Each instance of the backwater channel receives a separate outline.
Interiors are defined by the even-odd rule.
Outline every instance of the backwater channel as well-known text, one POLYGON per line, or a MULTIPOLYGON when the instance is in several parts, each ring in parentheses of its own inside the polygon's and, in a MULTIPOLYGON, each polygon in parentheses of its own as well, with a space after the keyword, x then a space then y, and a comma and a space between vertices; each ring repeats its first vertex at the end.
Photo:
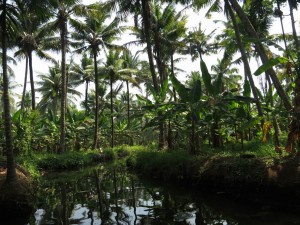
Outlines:
POLYGON ((50 173, 44 176, 39 188, 37 188, 37 208, 31 216, 29 221, 25 222, 15 222, 13 218, 10 222, 4 223, 0 221, 0 225, 96 225, 144 225, 148 224, 159 225, 256 225, 292 225, 300 224, 300 214, 279 211, 272 211, 266 207, 260 207, 251 205, 246 202, 238 203, 227 198, 221 195, 213 195, 199 192, 198 190, 159 183, 150 182, 140 179, 137 175, 127 172, 122 166, 105 165, 72 172, 50 173))

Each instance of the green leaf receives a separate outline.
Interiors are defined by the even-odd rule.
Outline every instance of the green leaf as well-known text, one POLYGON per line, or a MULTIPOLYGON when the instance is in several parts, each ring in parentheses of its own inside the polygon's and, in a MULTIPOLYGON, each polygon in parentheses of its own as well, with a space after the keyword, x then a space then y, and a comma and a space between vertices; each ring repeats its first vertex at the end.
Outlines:
POLYGON ((192 88, 191 92, 191 96, 190 101, 191 103, 195 103, 199 101, 201 97, 202 93, 201 87, 201 83, 200 80, 196 80, 196 81, 192 88))
POLYGON ((213 95, 213 87, 211 81, 211 76, 204 61, 202 60, 201 59, 200 64, 202 75, 203 81, 206 89, 208 93, 213 95))
POLYGON ((259 75, 264 72, 265 72, 274 66, 278 64, 283 64, 288 62, 288 59, 284 57, 278 57, 270 59, 269 60, 257 69, 254 73, 254 75, 258 76, 259 75))
POLYGON ((247 116, 247 112, 245 111, 244 107, 239 107, 236 111, 236 116, 239 118, 245 118, 247 116))
POLYGON ((160 97, 159 99, 158 95, 155 90, 153 86, 154 85, 152 85, 149 83, 145 84, 147 85, 147 88, 151 93, 156 103, 160 102, 160 97))
POLYGON ((223 76, 220 72, 220 75, 219 73, 217 79, 213 82, 214 96, 216 96, 220 94, 222 89, 222 80, 223 76))
POLYGON ((241 125, 238 130, 241 131, 243 131, 247 129, 255 127, 255 125, 259 124, 261 119, 262 118, 253 118, 249 120, 241 124, 241 125))
POLYGON ((136 96, 139 100, 144 102, 148 105, 153 105, 153 103, 151 101, 144 97, 140 95, 136 94, 136 96))
POLYGON ((244 84, 243 88, 244 86, 243 96, 246 97, 250 97, 251 95, 251 91, 250 84, 248 80, 245 80, 244 84))
POLYGON ((13 115, 12 120, 12 121, 17 122, 19 119, 21 115, 22 110, 21 109, 19 110, 13 115))
POLYGON ((170 74, 170 78, 173 85, 175 89, 179 95, 182 101, 184 102, 188 102, 189 100, 189 94, 187 88, 172 74, 170 74))
POLYGON ((168 80, 167 78, 164 82, 162 87, 161 90, 160 97, 161 95, 161 100, 164 101, 165 99, 168 88, 168 80))

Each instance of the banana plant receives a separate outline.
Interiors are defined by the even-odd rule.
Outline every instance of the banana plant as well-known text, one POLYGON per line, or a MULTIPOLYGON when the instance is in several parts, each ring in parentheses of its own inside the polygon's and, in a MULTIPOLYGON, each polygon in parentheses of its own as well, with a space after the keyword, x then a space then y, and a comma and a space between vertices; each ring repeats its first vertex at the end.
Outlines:
POLYGON ((197 153, 196 152, 195 140, 196 138, 196 125, 200 120, 200 116, 199 116, 202 106, 202 102, 200 101, 202 94, 202 92, 201 83, 199 79, 197 80, 193 83, 191 88, 188 88, 183 85, 173 74, 170 74, 170 78, 173 85, 180 98, 180 102, 178 103, 173 103, 173 105, 177 107, 173 108, 178 112, 180 111, 183 112, 187 112, 186 119, 187 121, 190 125, 190 152, 193 154, 197 153))
POLYGON ((167 118, 167 113, 169 110, 170 105, 168 105, 166 101, 167 93, 169 89, 168 79, 166 79, 158 93, 155 89, 150 83, 147 83, 147 90, 151 92, 153 99, 153 100, 143 96, 136 94, 137 98, 144 103, 143 109, 145 110, 146 120, 147 120, 145 125, 143 129, 152 128, 158 128, 159 132, 159 137, 158 148, 161 149, 165 134, 164 133, 163 125, 167 118))
MULTIPOLYGON (((225 122, 229 117, 237 118, 244 113, 245 107, 244 103, 252 103, 256 101, 250 97, 250 89, 249 82, 245 81, 243 96, 239 93, 235 94, 239 91, 237 89, 233 89, 228 91, 224 91, 223 82, 223 73, 219 73, 215 79, 213 79, 207 68, 205 63, 202 59, 200 63, 201 68, 202 76, 206 94, 203 98, 207 101, 206 108, 206 117, 205 119, 210 126, 210 133, 213 147, 218 148, 223 146, 222 129, 223 131, 221 122, 223 121, 223 127, 230 125, 225 122), (232 109, 232 104, 238 106, 232 109), (244 112, 241 114, 242 110, 244 112), (226 117, 223 116, 226 115, 226 117)), ((245 123, 251 123, 247 119, 245 123)), ((243 126, 241 124, 240 129, 242 129, 243 126)), ((245 119, 245 117, 242 118, 245 119)))

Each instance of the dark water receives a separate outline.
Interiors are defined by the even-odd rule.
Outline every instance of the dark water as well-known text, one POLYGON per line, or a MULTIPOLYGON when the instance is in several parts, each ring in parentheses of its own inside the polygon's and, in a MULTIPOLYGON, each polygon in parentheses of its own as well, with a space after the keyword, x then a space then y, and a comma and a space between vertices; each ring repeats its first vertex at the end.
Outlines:
MULTIPOLYGON (((144 225, 148 224, 163 225, 236 225, 258 225, 262 224, 279 225, 300 224, 300 216, 292 213, 278 211, 274 212, 268 210, 267 207, 263 208, 251 206, 246 202, 243 204, 239 204, 217 195, 204 195, 195 190, 189 190, 178 187, 167 186, 160 184, 150 184, 142 181, 135 175, 127 173, 122 167, 109 166, 105 167, 99 167, 77 172, 49 174, 44 178, 37 194, 38 198, 38 202, 37 209, 26 225, 104 225, 112 224, 129 225, 144 225)), ((20 225, 24 225, 24 223, 16 222, 12 220, 9 224, 20 225)), ((0 225, 7 225, 2 223, 0 219, 0 225)))

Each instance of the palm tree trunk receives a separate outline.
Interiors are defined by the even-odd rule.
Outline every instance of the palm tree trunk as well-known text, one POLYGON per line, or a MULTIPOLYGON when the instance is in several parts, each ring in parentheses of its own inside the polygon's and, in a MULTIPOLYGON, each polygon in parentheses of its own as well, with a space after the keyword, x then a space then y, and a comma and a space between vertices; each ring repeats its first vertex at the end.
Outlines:
MULTIPOLYGON (((244 46, 243 46, 241 38, 239 29, 236 21, 235 16, 229 4, 228 0, 226 0, 225 3, 229 13, 235 31, 235 35, 238 47, 240 51, 244 65, 245 73, 249 80, 249 81, 255 101, 258 113, 258 114, 261 118, 263 115, 263 113, 259 100, 256 87, 253 79, 250 67, 246 53, 244 46)), ((262 120, 262 124, 263 126, 263 122, 262 120)))
POLYGON ((87 114, 88 99, 88 91, 89 83, 90 82, 86 81, 85 88, 85 113, 87 114))
POLYGON ((27 81, 28 69, 28 58, 26 55, 25 68, 25 74, 23 88, 22 96, 21 105, 21 110, 25 109, 24 108, 24 104, 26 92, 27 81))
MULTIPOLYGON (((171 72, 173 76, 175 75, 174 72, 174 53, 172 53, 171 56, 171 72)), ((176 91, 173 85, 173 92, 174 102, 178 101, 177 100, 176 91)))
POLYGON ((31 100, 32 106, 32 110, 35 110, 35 92, 34 81, 33 74, 32 59, 32 54, 30 51, 28 58, 29 56, 29 66, 30 76, 31 92, 32 99, 31 100))
POLYGON ((114 126, 113 111, 113 74, 110 74, 110 105, 111 121, 111 148, 115 147, 114 146, 114 126))
POLYGON ((126 80, 127 96, 127 126, 129 129, 130 125, 130 97, 129 86, 129 82, 130 81, 126 80))
POLYGON ((61 58, 62 56, 61 73, 61 80, 62 78, 61 85, 61 109, 60 128, 60 144, 59 153, 63 153, 65 150, 66 144, 65 140, 66 134, 66 120, 65 116, 66 110, 66 101, 67 96, 66 94, 67 88, 66 59, 66 53, 67 49, 66 48, 67 42, 66 38, 67 32, 67 26, 66 21, 64 21, 61 27, 61 45, 62 53, 61 58))
MULTIPOLYGON (((241 20, 246 30, 250 37, 255 38, 255 40, 259 40, 259 38, 255 30, 244 11, 243 10, 236 0, 229 0, 233 9, 234 9, 237 14, 241 20)), ((287 95, 286 94, 273 68, 271 68, 267 71, 271 78, 275 88, 276 88, 278 94, 282 100, 285 107, 287 111, 291 111, 292 110, 292 106, 287 95)), ((255 45, 256 50, 258 53, 260 57, 263 64, 265 64, 269 59, 265 50, 261 42, 259 41, 258 41, 254 43, 255 45)))
POLYGON ((7 164, 7 171, 6 182, 9 183, 15 182, 17 178, 16 173, 14 156, 13 151, 13 144, 11 128, 12 124, 11 125, 10 109, 9 90, 9 86, 7 68, 7 40, 6 19, 7 13, 6 0, 3 0, 2 17, 2 57, 3 79, 3 103, 4 107, 5 135, 6 150, 7 164))
POLYGON ((286 36, 283 23, 283 18, 280 6, 280 4, 279 0, 275 1, 277 2, 277 6, 280 20, 282 33, 283 35, 283 39, 285 47, 285 49, 287 53, 288 58, 290 58, 290 55, 289 50, 287 46, 286 36))
POLYGON ((94 59, 94 63, 95 79, 95 114, 95 120, 94 137, 93 148, 96 149, 98 148, 98 132, 99 114, 99 79, 98 75, 97 60, 97 52, 95 49, 93 52, 94 59))
MULTIPOLYGON (((293 150, 292 148, 295 141, 296 141, 296 137, 298 137, 298 149, 300 146, 300 142, 299 138, 300 134, 300 86, 300 45, 295 26, 295 21, 293 12, 292 1, 288 0, 290 11, 290 12, 292 27, 293 36, 296 48, 297 56, 297 61, 295 64, 295 68, 297 76, 295 82, 295 97, 293 103, 294 104, 293 115, 291 123, 289 127, 288 141, 287 142, 286 148, 287 150, 292 152, 293 150)), ((297 153, 299 156, 299 151, 297 153)))
POLYGON ((148 57, 151 74, 154 88, 157 94, 159 89, 158 87, 158 84, 155 72, 153 56, 151 44, 151 36, 150 32, 151 26, 151 10, 149 4, 149 0, 142 0, 142 8, 144 27, 144 31, 146 40, 147 50, 148 57))
MULTIPOLYGON (((298 57, 300 53, 299 54, 300 46, 297 34, 295 26, 295 21, 294 17, 292 4, 292 0, 288 0, 290 12, 291 21, 292 29, 293 36, 297 52, 298 52, 298 57)), ((299 58, 298 60, 300 60, 299 58)))

